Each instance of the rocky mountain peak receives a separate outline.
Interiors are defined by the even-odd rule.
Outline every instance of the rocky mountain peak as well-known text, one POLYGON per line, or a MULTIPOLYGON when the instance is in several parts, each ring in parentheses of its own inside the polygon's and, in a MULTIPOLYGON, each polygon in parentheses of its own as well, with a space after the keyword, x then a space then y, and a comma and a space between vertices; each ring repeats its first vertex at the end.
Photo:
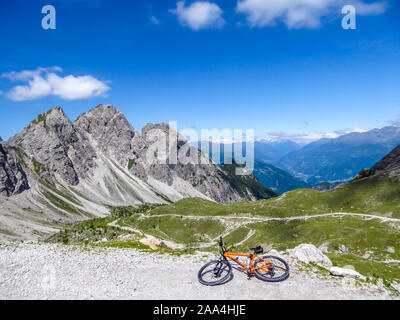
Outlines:
POLYGON ((112 131, 129 131, 132 133, 132 137, 136 133, 134 129, 130 124, 122 112, 118 109, 113 106, 109 105, 100 105, 95 108, 81 115, 75 120, 74 125, 75 127, 79 127, 82 130, 94 136, 94 137, 98 137, 111 132, 112 131))
POLYGON ((162 123, 153 124, 155 123, 147 123, 142 129, 142 135, 145 136, 147 132, 153 129, 159 129, 163 131, 164 132, 168 132, 170 128, 169 126, 170 125, 165 122, 160 122, 162 123))
POLYGON ((86 177, 88 170, 94 166, 93 160, 95 154, 92 148, 88 143, 74 127, 72 123, 60 106, 56 107, 48 111, 37 116, 23 131, 11 138, 7 143, 11 146, 19 149, 30 159, 25 159, 26 165, 41 178, 53 184, 57 184, 57 176, 70 185, 75 185, 79 184, 79 177, 86 177))
POLYGON ((74 123, 78 123, 82 118, 96 118, 106 123, 112 119, 117 113, 121 113, 121 111, 120 110, 115 108, 114 106, 106 104, 101 104, 90 110, 89 111, 80 115, 74 122, 74 123))
POLYGON ((92 141, 96 143, 98 148, 103 152, 110 155, 125 167, 127 165, 130 158, 134 159, 138 157, 134 155, 136 149, 144 148, 144 143, 141 138, 140 135, 132 126, 121 111, 110 105, 100 105, 86 113, 81 115, 73 124, 76 129, 86 135, 90 136, 92 141))

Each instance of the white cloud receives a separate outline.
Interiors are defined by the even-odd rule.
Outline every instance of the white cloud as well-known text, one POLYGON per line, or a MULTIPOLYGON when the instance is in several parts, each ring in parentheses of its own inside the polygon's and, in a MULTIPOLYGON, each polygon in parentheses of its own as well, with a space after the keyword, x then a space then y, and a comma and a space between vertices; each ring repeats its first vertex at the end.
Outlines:
POLYGON ((6 97, 11 100, 16 101, 32 100, 50 95, 52 90, 50 85, 43 77, 39 76, 34 76, 33 79, 28 81, 28 86, 16 86, 6 93, 6 97))
POLYGON ((151 15, 150 20, 151 22, 156 25, 159 25, 160 21, 156 18, 158 17, 152 16, 151 15))
POLYGON ((387 8, 387 2, 382 0, 369 3, 364 2, 364 0, 238 0, 236 11, 239 13, 245 14, 248 24, 253 27, 275 26, 278 22, 283 22, 289 29, 298 28, 318 28, 321 24, 321 19, 324 17, 334 16, 340 14, 342 5, 351 5, 355 6, 357 14, 361 15, 382 14, 387 8))
POLYGON ((96 97, 104 95, 106 91, 110 89, 106 84, 95 78, 89 75, 76 77, 71 75, 65 77, 61 77, 54 73, 50 73, 48 76, 48 81, 52 86, 53 90, 53 94, 67 100, 86 99, 84 98, 96 97))
POLYGON ((179 1, 176 5, 176 9, 169 11, 177 16, 179 21, 181 25, 186 26, 196 31, 201 29, 212 28, 220 28, 225 24, 225 20, 222 17, 223 12, 218 5, 207 1, 198 1, 193 3, 186 7, 184 1, 179 1))
POLYGON ((36 76, 40 76, 41 73, 56 72, 61 72, 62 70, 63 69, 57 66, 53 66, 55 67, 44 68, 40 67, 34 70, 24 70, 19 72, 13 71, 7 73, 3 73, 0 77, 7 78, 13 81, 27 81, 32 78, 36 76))
POLYGON ((15 81, 20 81, 27 82, 27 85, 19 85, 14 87, 5 94, 7 98, 14 101, 22 101, 31 100, 48 96, 57 96, 65 100, 74 100, 102 96, 110 89, 106 84, 90 75, 78 76, 70 75, 63 77, 55 73, 63 71, 60 67, 40 68, 40 67, 34 70, 26 70, 19 72, 13 71, 8 73, 4 73, 0 76, 15 81))

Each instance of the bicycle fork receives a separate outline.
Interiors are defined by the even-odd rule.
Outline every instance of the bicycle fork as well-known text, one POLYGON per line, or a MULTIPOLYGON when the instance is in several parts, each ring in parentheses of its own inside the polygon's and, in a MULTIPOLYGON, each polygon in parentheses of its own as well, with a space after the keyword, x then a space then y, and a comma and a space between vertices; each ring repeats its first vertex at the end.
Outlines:
POLYGON ((223 263, 221 262, 219 262, 214 269, 214 273, 215 277, 220 277, 220 276, 222 272, 223 263))

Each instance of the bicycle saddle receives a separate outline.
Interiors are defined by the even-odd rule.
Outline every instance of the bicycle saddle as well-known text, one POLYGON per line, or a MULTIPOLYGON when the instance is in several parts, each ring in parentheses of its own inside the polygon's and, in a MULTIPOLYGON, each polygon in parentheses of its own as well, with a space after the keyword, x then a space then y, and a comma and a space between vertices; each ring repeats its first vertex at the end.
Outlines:
POLYGON ((256 254, 259 253, 263 253, 263 248, 260 246, 258 246, 254 248, 250 248, 250 250, 253 250, 256 254))

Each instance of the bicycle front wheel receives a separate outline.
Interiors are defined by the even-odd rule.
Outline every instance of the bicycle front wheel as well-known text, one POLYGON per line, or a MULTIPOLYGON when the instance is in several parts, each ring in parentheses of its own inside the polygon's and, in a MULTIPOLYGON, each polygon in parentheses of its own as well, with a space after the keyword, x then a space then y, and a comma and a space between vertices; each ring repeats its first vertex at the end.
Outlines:
POLYGON ((223 283, 231 277, 232 273, 232 266, 228 261, 224 260, 216 260, 211 262, 210 262, 205 265, 199 270, 198 275, 198 279, 201 284, 209 286, 218 285, 223 283))
POLYGON ((264 281, 273 282, 277 282, 285 280, 289 277, 289 267, 286 261, 279 257, 273 256, 264 256, 260 258, 262 259, 257 259, 254 264, 254 272, 257 278, 264 281))

